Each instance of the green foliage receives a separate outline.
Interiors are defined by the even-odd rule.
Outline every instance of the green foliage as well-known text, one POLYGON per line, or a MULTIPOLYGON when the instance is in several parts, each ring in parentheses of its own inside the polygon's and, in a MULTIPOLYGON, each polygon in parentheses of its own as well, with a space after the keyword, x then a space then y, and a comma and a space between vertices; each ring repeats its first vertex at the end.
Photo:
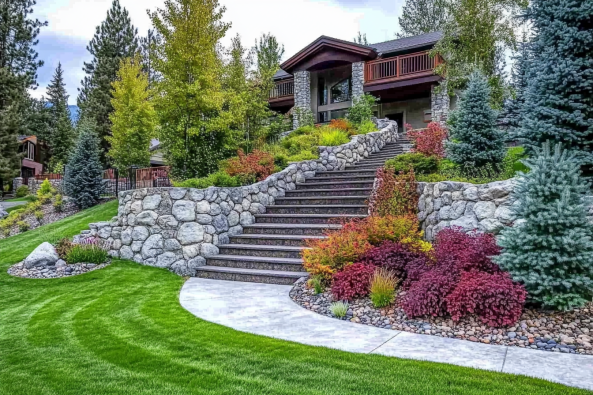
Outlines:
POLYGON ((123 59, 133 57, 139 48, 137 32, 132 23, 127 10, 121 7, 119 0, 114 0, 105 20, 96 29, 95 35, 87 47, 92 59, 90 63, 84 63, 85 77, 78 98, 78 105, 80 109, 80 119, 87 119, 95 125, 96 132, 100 140, 102 164, 107 164, 106 154, 110 147, 107 139, 112 133, 110 115, 113 111, 111 100, 112 84, 117 78, 117 72, 123 59))
MULTIPOLYGON (((221 187, 237 187, 242 185, 241 179, 238 177, 233 177, 222 171, 217 172, 213 173, 206 177, 200 178, 189 179, 184 181, 178 182, 174 182, 175 187, 184 187, 200 189, 204 189, 212 186, 221 187)), ((251 182, 255 182, 255 179, 252 179, 251 182)), ((251 183, 248 180, 247 183, 251 183)))
POLYGON ((108 253, 103 249, 99 246, 94 244, 87 244, 83 245, 75 245, 67 252, 65 261, 69 264, 86 263, 98 264, 102 264, 106 262, 108 258, 108 253))
POLYGON ((334 129, 326 129, 321 132, 319 136, 319 146, 337 146, 342 145, 348 143, 350 139, 347 133, 343 131, 334 129))
POLYGON ((24 185, 22 185, 18 187, 16 191, 16 195, 14 195, 18 198, 21 198, 29 195, 30 193, 28 186, 24 185))
POLYGON ((472 165, 478 168, 488 165, 498 165, 502 160, 505 154, 504 137, 496 124, 497 113, 489 106, 490 89, 486 80, 482 74, 476 72, 471 75, 467 89, 460 99, 456 110, 451 113, 449 121, 451 141, 446 143, 447 157, 456 163, 465 166, 472 165))
POLYGON ((63 199, 62 195, 58 195, 60 194, 56 195, 53 205, 54 209, 57 213, 59 213, 63 212, 63 208, 64 202, 63 204, 63 199))
POLYGON ((362 124, 358 125, 357 130, 358 134, 367 134, 369 133, 378 131, 376 126, 375 123, 370 120, 366 121, 365 120, 362 124))
POLYGON ((51 184, 48 179, 45 179, 41 184, 38 190, 37 191, 37 196, 40 197, 47 195, 52 193, 53 189, 51 184))
POLYGON ((355 37, 353 41, 358 44, 362 45, 369 46, 369 42, 368 42, 366 33, 362 34, 359 30, 357 37, 355 37))
POLYGON ((593 163, 591 143, 593 139, 593 75, 592 71, 593 57, 593 8, 588 0, 567 1, 533 0, 528 11, 536 36, 531 44, 533 56, 528 73, 523 120, 518 133, 519 141, 525 146, 530 154, 544 142, 562 143, 565 148, 577 151, 584 155, 581 160, 584 165, 593 163))
POLYGON ((310 286, 314 289, 315 293, 316 294, 320 294, 324 292, 325 288, 324 284, 324 280, 322 276, 312 276, 310 280, 309 281, 309 286, 310 286))
POLYGON ((17 225, 20 232, 25 232, 29 230, 30 229, 30 225, 28 222, 24 221, 20 221, 15 225, 17 225))
POLYGON ((314 115, 310 109, 305 109, 297 107, 293 109, 293 124, 299 127, 313 127, 315 123, 315 119, 314 115))
POLYGON ((395 173, 405 172, 413 169, 415 174, 429 174, 434 173, 438 170, 439 164, 438 158, 434 157, 429 157, 419 153, 407 153, 405 154, 399 155, 394 158, 389 160, 385 163, 385 167, 394 169, 395 173))
POLYGON ((392 272, 384 268, 376 270, 371 281, 370 290, 370 298, 375 308, 383 308, 388 306, 394 302, 395 298, 395 292, 398 280, 392 272))
POLYGON ((91 207, 98 203, 104 188, 102 180, 102 175, 103 171, 100 159, 99 140, 91 124, 88 120, 82 120, 79 124, 79 137, 74 150, 67 165, 63 183, 64 190, 71 200, 78 208, 83 209, 91 207))
POLYGON ((72 124, 70 111, 68 105, 68 97, 64 80, 64 72, 60 62, 51 81, 47 88, 48 102, 51 106, 47 111, 49 112, 49 135, 42 139, 48 145, 51 162, 53 168, 57 167, 57 163, 66 163, 75 142, 75 131, 72 124))
POLYGON ((117 73, 117 80, 112 83, 112 98, 111 103, 114 111, 109 116, 112 126, 112 136, 107 137, 110 149, 107 155, 111 159, 113 166, 123 171, 131 166, 146 167, 150 166, 150 144, 155 132, 156 122, 156 113, 150 100, 149 93, 149 83, 147 74, 142 71, 142 62, 138 55, 133 58, 128 58, 121 61, 120 68, 117 73))
POLYGON ((399 38, 410 37, 433 32, 443 31, 449 15, 449 10, 450 0, 407 0, 403 8, 401 17, 399 17, 399 24, 401 31, 395 34, 399 38))
POLYGON ((495 260, 500 266, 511 274, 514 280, 524 284, 531 301, 549 308, 568 310, 580 307, 591 301, 593 294, 593 229, 587 218, 587 213, 584 203, 584 198, 589 190, 589 184, 581 176, 579 163, 574 152, 563 150, 558 143, 552 153, 549 143, 544 143, 543 148, 535 150, 536 156, 524 162, 531 169, 530 173, 522 175, 513 192, 516 202, 512 207, 518 221, 513 227, 503 229, 499 242, 504 252, 495 260))
POLYGON ((344 318, 346 315, 349 308, 349 304, 347 302, 339 301, 337 302, 333 302, 330 306, 330 310, 335 317, 340 318, 344 318))
POLYGON ((35 211, 34 214, 35 218, 40 222, 42 221, 45 215, 43 212, 44 211, 35 211))
POLYGON ((347 118, 353 125, 357 127, 371 120, 373 113, 373 109, 376 104, 378 99, 370 94, 364 94, 363 96, 354 99, 352 107, 348 111, 347 118))

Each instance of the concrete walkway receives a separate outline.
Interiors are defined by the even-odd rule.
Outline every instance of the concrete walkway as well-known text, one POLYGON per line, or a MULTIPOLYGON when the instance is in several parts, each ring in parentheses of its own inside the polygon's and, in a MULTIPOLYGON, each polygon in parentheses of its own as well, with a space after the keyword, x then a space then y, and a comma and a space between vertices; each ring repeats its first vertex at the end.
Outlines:
POLYGON ((26 201, 24 201, 8 202, 2 201, 1 203, 0 201, 0 205, 4 207, 4 209, 8 209, 14 207, 25 205, 30 202, 26 201))
POLYGON ((460 340, 388 330, 334 319, 317 314, 298 306, 288 297, 292 286, 248 283, 192 278, 185 283, 180 295, 181 305, 199 318, 246 332, 316 346, 322 346, 356 353, 371 353, 402 358, 423 360, 536 377, 571 386, 593 390, 593 357, 580 355, 546 352, 510 347, 489 345, 460 340))

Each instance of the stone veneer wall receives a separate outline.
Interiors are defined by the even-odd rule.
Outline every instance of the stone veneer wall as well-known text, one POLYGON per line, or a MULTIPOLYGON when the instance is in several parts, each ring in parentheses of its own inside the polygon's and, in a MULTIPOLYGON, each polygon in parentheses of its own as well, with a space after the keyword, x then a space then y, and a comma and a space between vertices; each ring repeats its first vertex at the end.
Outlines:
MULTIPOLYGON (((45 180, 38 180, 34 178, 29 178, 28 182, 28 186, 30 191, 32 194, 36 194, 41 185, 44 181, 45 180)), ((62 188, 62 180, 49 180, 49 181, 52 186, 52 187, 61 192, 62 188)))
POLYGON ((284 196, 286 190, 294 190, 297 183, 314 176, 317 171, 340 170, 348 164, 356 162, 383 148, 385 144, 395 142, 398 137, 397 123, 385 120, 377 122, 381 131, 353 137, 350 143, 336 147, 319 147, 321 159, 295 163, 278 173, 272 175, 265 180, 249 186, 234 188, 223 188, 213 187, 203 190, 187 188, 155 188, 121 192, 119 196, 118 216, 110 222, 91 224, 89 229, 76 237, 75 242, 85 237, 96 236, 111 244, 110 256, 132 259, 141 264, 166 268, 180 275, 195 276, 196 268, 205 264, 206 258, 219 253, 217 245, 229 243, 229 236, 241 234, 244 226, 255 223, 255 214, 264 213, 267 205, 273 205, 276 197, 284 196))
MULTIPOLYGON (((299 109, 303 111, 311 111, 311 81, 310 72, 306 71, 298 71, 294 73, 294 105, 295 109, 299 109)), ((298 121, 298 117, 294 116, 293 125, 294 129, 296 129, 300 126, 298 121)))
POLYGON ((441 92, 438 93, 434 90, 438 88, 433 85, 431 92, 431 116, 433 122, 445 123, 448 119, 450 108, 450 98, 447 91, 446 81, 442 81, 440 85, 441 92))
POLYGON ((468 231, 476 230, 496 233, 504 227, 512 224, 515 219, 510 209, 513 203, 511 196, 515 180, 509 180, 480 185, 457 182, 419 183, 417 191, 420 195, 418 216, 425 234, 425 238, 429 241, 433 241, 436 234, 444 228, 454 226, 460 227, 468 231))
POLYGON ((365 62, 357 62, 352 64, 352 95, 353 101, 358 98, 364 95, 364 68, 365 62))

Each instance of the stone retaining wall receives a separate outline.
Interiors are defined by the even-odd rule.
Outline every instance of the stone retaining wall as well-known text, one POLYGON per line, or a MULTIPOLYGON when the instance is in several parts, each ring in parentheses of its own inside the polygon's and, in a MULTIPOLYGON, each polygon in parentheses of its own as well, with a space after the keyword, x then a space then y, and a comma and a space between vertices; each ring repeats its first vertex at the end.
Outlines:
MULTIPOLYGON (((36 194, 41 185, 45 180, 38 180, 34 178, 29 178, 28 182, 28 186, 31 193, 32 194, 36 194)), ((62 181, 64 180, 49 180, 49 181, 52 186, 52 187, 61 192, 62 190, 62 181)))
POLYGON ((155 188, 121 192, 119 196, 118 216, 110 222, 91 224, 89 229, 75 238, 96 236, 109 242, 111 246, 110 256, 132 259, 141 264, 166 268, 180 275, 194 276, 198 267, 206 264, 205 258, 219 254, 218 245, 229 243, 229 236, 241 234, 244 226, 254 224, 256 214, 265 213, 266 206, 274 204, 276 197, 284 196, 286 190, 296 190, 296 183, 315 176, 316 171, 341 170, 348 164, 356 162, 383 148, 385 144, 395 142, 398 137, 397 123, 385 120, 378 122, 381 131, 353 137, 350 143, 337 147, 319 147, 320 159, 293 163, 280 172, 272 175, 265 180, 249 186, 234 188, 223 188, 213 187, 203 190, 187 188, 155 188))

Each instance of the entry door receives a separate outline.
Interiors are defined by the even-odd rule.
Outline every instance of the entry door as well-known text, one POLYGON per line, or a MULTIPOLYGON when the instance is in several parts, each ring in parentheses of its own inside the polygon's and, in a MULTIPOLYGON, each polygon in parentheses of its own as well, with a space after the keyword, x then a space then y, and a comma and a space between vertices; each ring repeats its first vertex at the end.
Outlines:
POLYGON ((401 131, 405 131, 404 124, 404 114, 403 112, 401 113, 394 113, 385 115, 385 118, 390 119, 388 120, 396 121, 398 126, 398 130, 401 131))

